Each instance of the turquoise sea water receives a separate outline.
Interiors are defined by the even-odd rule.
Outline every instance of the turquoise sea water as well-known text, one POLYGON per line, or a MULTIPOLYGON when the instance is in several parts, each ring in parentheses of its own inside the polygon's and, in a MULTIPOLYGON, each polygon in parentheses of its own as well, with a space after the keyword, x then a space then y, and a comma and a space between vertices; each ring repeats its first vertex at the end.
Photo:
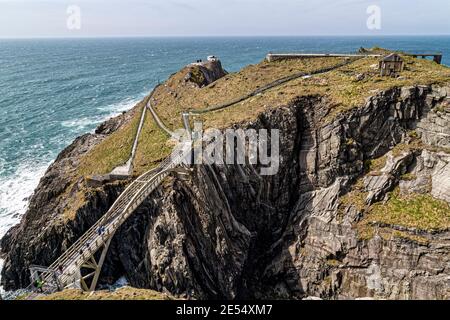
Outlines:
POLYGON ((109 117, 128 109, 150 92, 155 85, 188 63, 212 54, 219 56, 228 71, 236 71, 247 64, 256 63, 263 59, 268 52, 353 52, 362 46, 367 47, 378 46, 409 51, 440 51, 444 53, 444 63, 450 66, 450 37, 428 37, 342 37, 230 38, 152 38, 39 40, 0 40, 0 237, 17 221, 26 209, 28 199, 48 166, 62 149, 76 137, 92 130, 101 122, 109 117))

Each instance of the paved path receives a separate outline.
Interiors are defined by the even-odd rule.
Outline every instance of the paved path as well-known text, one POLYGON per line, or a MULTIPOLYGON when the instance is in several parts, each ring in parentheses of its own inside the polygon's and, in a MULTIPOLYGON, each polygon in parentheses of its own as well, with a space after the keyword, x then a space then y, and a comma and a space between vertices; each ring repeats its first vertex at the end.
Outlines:
POLYGON ((128 177, 132 174, 133 168, 133 163, 136 153, 138 145, 140 135, 142 131, 143 125, 144 127, 146 112, 147 108, 144 107, 142 113, 140 121, 137 132, 136 133, 133 145, 130 158, 129 159, 125 164, 118 167, 113 170, 110 174, 111 176, 116 177, 128 177))
POLYGON ((239 103, 279 86, 296 79, 309 77, 315 75, 326 73, 355 62, 356 61, 361 59, 367 56, 357 56, 357 57, 330 67, 324 68, 319 69, 311 72, 302 72, 291 75, 274 81, 250 93, 237 98, 231 101, 221 104, 203 109, 195 109, 189 110, 189 114, 196 115, 203 114, 228 108, 239 103))
POLYGON ((319 58, 342 57, 355 58, 376 57, 382 57, 382 54, 351 54, 331 53, 327 54, 321 53, 323 54, 311 53, 269 53, 266 58, 267 61, 270 62, 281 60, 300 59, 315 58, 319 58))
POLYGON ((158 127, 162 130, 167 134, 172 137, 174 136, 174 134, 163 122, 159 117, 155 110, 154 109, 151 102, 153 93, 154 93, 159 86, 157 86, 150 96, 149 101, 148 99, 147 107, 151 113, 153 118, 155 121, 158 127))

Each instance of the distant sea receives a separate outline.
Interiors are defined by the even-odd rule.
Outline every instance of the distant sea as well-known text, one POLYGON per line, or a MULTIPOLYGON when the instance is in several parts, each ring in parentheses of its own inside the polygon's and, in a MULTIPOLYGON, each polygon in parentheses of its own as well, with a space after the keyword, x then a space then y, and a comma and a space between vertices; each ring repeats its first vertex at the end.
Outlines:
POLYGON ((79 135, 92 131, 100 123, 110 117, 129 109, 151 91, 154 86, 187 64, 198 59, 205 59, 207 55, 218 55, 227 71, 236 71, 247 65, 261 61, 268 52, 333 52, 342 53, 355 52, 361 47, 377 46, 408 51, 441 51, 444 55, 443 63, 450 65, 450 36, 429 36, 419 37, 407 36, 401 37, 312 37, 178 38, 68 39, 0 40, 0 238, 11 227, 19 221, 21 215, 26 211, 28 200, 43 174, 60 151, 79 135))

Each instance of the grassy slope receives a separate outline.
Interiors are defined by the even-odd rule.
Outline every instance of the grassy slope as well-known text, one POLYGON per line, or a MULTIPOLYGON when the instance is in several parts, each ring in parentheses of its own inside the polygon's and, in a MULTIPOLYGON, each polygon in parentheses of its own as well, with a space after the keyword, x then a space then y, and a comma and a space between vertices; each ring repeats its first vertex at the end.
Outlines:
MULTIPOLYGON (((368 194, 364 189, 363 179, 361 178, 354 184, 349 192, 341 197, 341 210, 352 205, 360 211, 366 212, 364 218, 358 225, 357 228, 360 234, 363 239, 368 239, 373 237, 375 233, 375 229, 374 224, 380 224, 394 227, 399 226, 405 227, 422 231, 440 231, 450 229, 450 206, 447 202, 433 198, 431 195, 412 194, 408 195, 401 195, 398 188, 389 194, 389 199, 384 203, 378 203, 368 208, 365 202, 368 194)), ((414 151, 427 149, 431 152, 443 152, 450 153, 449 149, 432 147, 424 144, 417 138, 413 138, 409 144, 403 143, 396 146, 391 152, 396 157, 406 151, 414 151)), ((386 156, 366 162, 366 173, 372 175, 379 175, 386 163, 386 156)), ((414 240, 421 242, 421 239, 405 232, 394 231, 389 227, 382 227, 381 230, 386 235, 414 240)), ((406 174, 401 177, 402 180, 407 180, 416 179, 415 175, 406 174)))
MULTIPOLYGON (((330 99, 331 117, 343 111, 359 106, 376 90, 382 90, 397 86, 420 84, 424 85, 448 81, 450 77, 450 69, 428 61, 406 57, 408 69, 402 73, 402 80, 378 76, 378 71, 372 67, 377 63, 377 58, 366 58, 334 71, 307 79, 298 79, 271 90, 227 109, 196 117, 204 122, 205 127, 224 127, 234 123, 253 119, 266 109, 287 104, 297 97, 317 94, 326 96, 330 99), (367 74, 366 80, 355 81, 356 74, 367 74)), ((303 71, 310 71, 329 66, 333 66, 345 60, 341 58, 325 58, 284 61, 270 63, 264 62, 246 67, 239 72, 231 74, 204 88, 199 88, 183 81, 190 68, 185 68, 171 77, 166 84, 159 87, 153 95, 155 108, 163 121, 172 129, 181 128, 181 111, 203 108, 228 101, 254 90, 277 79, 303 71)), ((136 114, 133 122, 111 136, 98 146, 85 158, 79 171, 81 175, 100 174, 109 172, 116 166, 125 162, 128 158, 133 140, 133 136, 137 129, 140 114, 136 114)), ((155 125, 151 116, 147 115, 146 123, 138 148, 135 174, 140 174, 170 153, 168 139, 155 125)))
MULTIPOLYGON (((323 59, 310 59, 286 61, 281 61, 273 63, 262 62, 256 65, 251 65, 234 74, 230 74, 208 86, 203 88, 199 88, 184 82, 184 76, 190 68, 186 68, 171 78, 165 86, 160 86, 153 96, 156 100, 155 108, 163 121, 173 128, 179 128, 181 125, 180 112, 192 109, 201 109, 226 102, 251 92, 275 80, 301 72, 313 71, 324 67, 333 66, 345 60, 342 58, 328 58, 323 59)), ((256 99, 251 99, 227 110, 215 112, 204 116, 203 120, 215 126, 225 126, 229 123, 251 119, 262 110, 263 105, 253 103, 256 99), (241 106, 245 106, 244 110, 238 110, 241 106)), ((285 103, 289 100, 283 99, 278 104, 285 103)))
POLYGON ((139 140, 138 149, 136 153, 136 157, 134 163, 134 174, 137 176, 157 166, 157 164, 166 158, 170 153, 172 149, 168 136, 162 132, 156 124, 150 112, 147 112, 144 126, 139 140))
POLYGON ((85 194, 90 191, 83 183, 81 190, 73 191, 74 187, 78 181, 83 180, 85 183, 85 178, 94 175, 110 173, 114 168, 127 162, 130 156, 135 137, 139 124, 143 109, 149 99, 147 98, 135 106, 131 111, 132 117, 130 121, 122 126, 119 130, 106 137, 106 139, 96 146, 80 159, 80 163, 75 173, 70 177, 71 183, 60 197, 65 200, 65 207, 62 216, 62 222, 68 219, 70 220, 74 219, 77 211, 85 202, 85 194))
POLYGON ((81 176, 86 176, 98 174, 105 174, 111 172, 114 168, 127 162, 130 156, 135 136, 137 132, 143 108, 146 106, 147 98, 135 107, 137 109, 131 121, 123 126, 123 127, 106 138, 102 143, 97 146, 85 157, 82 160, 78 171, 81 176))
POLYGON ((385 204, 381 203, 375 204, 366 219, 370 221, 375 221, 391 225, 398 225, 428 231, 436 231, 450 229, 450 207, 447 202, 435 199, 429 195, 414 195, 404 196, 400 195, 399 190, 396 190, 390 194, 390 200, 385 204))
MULTIPOLYGON (((204 122, 204 126, 221 128, 231 124, 253 119, 267 108, 285 105, 297 97, 317 94, 327 96, 330 102, 330 119, 339 113, 361 105, 367 97, 373 94, 374 90, 382 90, 397 86, 420 84, 424 85, 448 81, 450 77, 450 68, 438 65, 433 62, 406 57, 407 69, 402 75, 401 80, 378 76, 378 71, 372 66, 377 64, 377 58, 365 58, 334 71, 307 79, 297 79, 227 109, 196 117, 204 122), (366 79, 356 82, 355 75, 366 74, 366 79)), ((239 72, 230 74, 207 87, 199 88, 190 83, 184 83, 184 76, 191 70, 188 66, 174 75, 163 85, 156 89, 153 96, 155 108, 164 122, 171 128, 181 128, 180 112, 184 110, 197 109, 226 102, 256 89, 277 79, 301 72, 311 71, 338 64, 345 60, 341 58, 323 58, 285 61, 270 63, 264 62, 246 67, 239 72)), ((82 159, 77 175, 74 180, 96 174, 104 174, 109 172, 115 167, 122 164, 128 159, 140 117, 140 111, 147 102, 143 101, 137 107, 139 112, 135 112, 133 120, 97 146, 82 159)), ((147 114, 146 121, 139 143, 134 166, 134 176, 138 175, 153 167, 170 154, 170 142, 167 136, 157 127, 150 114, 147 114)), ((68 216, 72 217, 77 208, 83 203, 83 195, 79 194, 74 197, 73 205, 68 204, 68 216)))
POLYGON ((125 287, 117 290, 113 292, 105 291, 98 291, 91 293, 83 292, 79 290, 67 290, 50 295, 40 299, 43 300, 173 300, 174 298, 165 294, 150 290, 138 289, 133 288, 129 287, 125 287))
MULTIPOLYGON (((409 57, 405 57, 407 68, 402 74, 402 79, 395 79, 387 77, 380 77, 374 66, 378 65, 378 58, 366 58, 334 71, 307 79, 297 79, 225 110, 219 111, 206 115, 202 119, 207 127, 222 127, 234 122, 238 122, 252 119, 267 106, 275 107, 286 104, 297 97, 317 94, 329 97, 331 110, 330 119, 339 113, 361 105, 368 96, 376 90, 383 90, 396 86, 404 86, 418 84, 426 85, 448 81, 450 77, 450 69, 430 61, 416 59, 409 57), (356 81, 355 76, 362 73, 367 77, 361 81, 356 81)), ((256 65, 249 66, 237 73, 229 75, 204 88, 196 88, 183 82, 184 75, 187 70, 176 75, 169 80, 167 84, 155 92, 156 104, 156 109, 161 118, 171 127, 181 127, 179 113, 184 110, 203 108, 228 101, 250 92, 276 79, 302 71, 311 71, 343 62, 343 58, 323 58, 321 59, 311 59, 273 62, 273 63, 262 62, 256 65)))
POLYGON ((427 194, 423 195, 419 194, 401 195, 398 188, 389 194, 389 200, 385 203, 378 203, 369 208, 362 221, 357 224, 356 228, 361 238, 367 240, 372 238, 377 234, 386 240, 390 240, 394 238, 401 238, 421 244, 427 245, 431 239, 421 234, 423 232, 438 232, 450 229, 450 206, 447 202, 433 198, 432 196, 427 194), (405 227, 410 230, 399 230, 398 227, 405 227))

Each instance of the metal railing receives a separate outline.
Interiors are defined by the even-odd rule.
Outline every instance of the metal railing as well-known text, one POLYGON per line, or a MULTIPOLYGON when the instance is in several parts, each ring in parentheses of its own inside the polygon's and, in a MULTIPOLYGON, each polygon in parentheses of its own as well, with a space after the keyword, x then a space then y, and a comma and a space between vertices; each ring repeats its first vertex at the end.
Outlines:
MULTIPOLYGON (((192 145, 180 144, 175 150, 170 157, 163 161, 158 167, 147 172, 142 175, 129 185, 105 214, 67 250, 53 263, 47 268, 41 270, 40 277, 45 286, 42 289, 44 293, 51 293, 68 286, 82 266, 91 259, 96 252, 106 244, 108 240, 112 238, 118 229, 128 218, 162 182, 170 173, 174 169, 186 160, 186 157, 190 155, 192 151, 192 145)), ((29 288, 33 287, 32 283, 29 288)))

